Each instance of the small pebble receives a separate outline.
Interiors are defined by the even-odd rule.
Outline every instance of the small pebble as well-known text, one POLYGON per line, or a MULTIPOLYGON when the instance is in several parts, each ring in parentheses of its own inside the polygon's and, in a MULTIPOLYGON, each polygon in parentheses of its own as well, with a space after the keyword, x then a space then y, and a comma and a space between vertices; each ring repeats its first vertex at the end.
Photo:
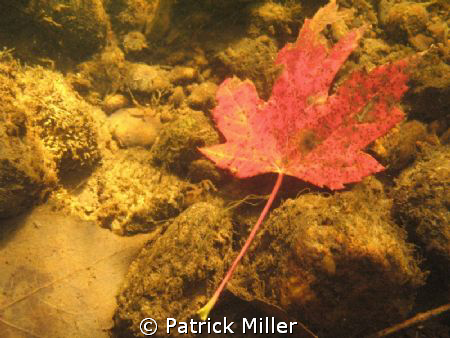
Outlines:
POLYGON ((150 147, 154 142, 159 132, 160 127, 160 123, 159 119, 151 115, 147 110, 139 108, 125 108, 117 111, 108 118, 108 126, 113 136, 118 142, 121 147, 131 147, 135 146, 150 147))
POLYGON ((164 92, 170 88, 170 83, 168 77, 168 72, 164 70, 157 66, 151 66, 146 64, 140 63, 129 63, 127 82, 131 90, 134 90, 147 93, 158 91, 164 92))
POLYGON ((110 114, 119 109, 126 107, 129 103, 128 98, 121 94, 113 94, 111 95, 107 95, 104 99, 102 105, 102 109, 108 114, 110 114))
POLYGON ((191 108, 196 109, 209 109, 214 107, 215 103, 215 94, 217 90, 217 86, 215 83, 207 81, 193 88, 191 93, 188 98, 188 103, 191 108))
POLYGON ((184 83, 189 83, 195 81, 197 78, 197 70, 194 68, 190 67, 186 67, 176 66, 171 70, 170 75, 170 81, 175 84, 184 83))
POLYGON ((126 34, 123 39, 123 46, 126 52, 138 52, 148 48, 146 37, 141 32, 137 31, 133 31, 126 34))

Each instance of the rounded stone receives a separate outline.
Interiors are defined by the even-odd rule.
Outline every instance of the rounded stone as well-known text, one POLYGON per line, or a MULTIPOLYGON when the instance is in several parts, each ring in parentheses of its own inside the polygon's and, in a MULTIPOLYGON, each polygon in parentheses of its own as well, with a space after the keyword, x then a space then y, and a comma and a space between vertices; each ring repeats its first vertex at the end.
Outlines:
POLYGON ((114 138, 118 141, 120 146, 125 147, 131 147, 135 146, 150 147, 154 142, 158 134, 160 125, 160 121, 145 109, 137 108, 127 108, 125 109, 121 109, 117 111, 108 118, 108 126, 114 138))

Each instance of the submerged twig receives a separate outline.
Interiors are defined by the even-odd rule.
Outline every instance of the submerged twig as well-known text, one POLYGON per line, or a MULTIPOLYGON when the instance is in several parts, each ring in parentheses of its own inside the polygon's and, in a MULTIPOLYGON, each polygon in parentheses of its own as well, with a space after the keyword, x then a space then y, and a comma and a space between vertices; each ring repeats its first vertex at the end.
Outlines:
POLYGON ((382 330, 369 337, 384 337, 392 334, 406 328, 411 327, 432 318, 442 314, 445 312, 450 310, 450 303, 446 304, 428 311, 424 312, 418 314, 413 317, 393 326, 382 330))

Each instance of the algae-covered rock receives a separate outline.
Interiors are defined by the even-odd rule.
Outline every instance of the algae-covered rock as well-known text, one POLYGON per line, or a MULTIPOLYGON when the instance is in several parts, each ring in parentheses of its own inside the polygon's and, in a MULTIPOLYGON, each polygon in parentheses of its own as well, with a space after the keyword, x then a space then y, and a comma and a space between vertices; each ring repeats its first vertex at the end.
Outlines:
MULTIPOLYGON (((152 317, 158 324, 157 337, 166 337, 166 318, 174 318, 178 321, 188 321, 198 309, 207 302, 207 295, 211 295, 223 275, 228 265, 231 251, 231 235, 232 223, 223 211, 212 205, 201 202, 193 205, 176 218, 162 235, 147 243, 135 261, 131 265, 124 284, 118 298, 118 307, 115 314, 116 331, 122 336, 126 334, 139 335, 139 325, 143 318, 152 317)), ((193 336, 180 334, 172 331, 170 336, 193 336)))
POLYGON ((101 52, 97 53, 89 60, 78 65, 75 73, 68 74, 67 78, 71 85, 90 102, 94 103, 98 103, 98 96, 106 96, 111 93, 116 93, 120 88, 128 93, 127 80, 130 69, 129 63, 125 60, 125 56, 122 50, 115 43, 111 43, 104 48, 101 52))
POLYGON ((38 67, 28 68, 17 74, 17 82, 21 89, 16 98, 25 108, 25 112, 34 131, 42 141, 45 147, 52 156, 56 164, 58 174, 60 178, 77 172, 91 170, 100 158, 98 132, 98 126, 94 117, 99 111, 80 98, 75 91, 68 86, 62 74, 38 67))
POLYGON ((435 50, 427 53, 420 58, 414 71, 411 75, 411 79, 415 85, 413 89, 405 96, 405 101, 410 105, 411 109, 410 116, 426 122, 430 122, 434 120, 448 120, 448 113, 450 110, 450 102, 447 97, 450 97, 450 78, 448 75, 450 72, 450 65, 444 61, 437 51, 435 50))
POLYGON ((383 7, 384 11, 381 16, 382 20, 381 22, 386 26, 387 31, 394 35, 400 35, 404 37, 413 36, 424 30, 429 19, 429 15, 426 7, 430 4, 409 2, 408 0, 400 3, 396 3, 392 5, 388 4, 383 7))
POLYGON ((125 108, 129 103, 129 101, 127 97, 122 94, 118 93, 114 94, 111 94, 106 96, 103 100, 102 104, 102 108, 107 114, 111 114, 116 111, 122 108, 125 108))
POLYGON ((131 108, 124 108, 126 109, 121 109, 113 113, 108 119, 108 125, 112 134, 122 147, 131 147, 135 146, 150 147, 154 142, 158 134, 160 127, 160 122, 159 118, 155 117, 151 109, 131 108))
POLYGON ((132 55, 148 49, 148 45, 144 34, 139 31, 132 31, 124 35, 122 44, 124 49, 127 54, 131 54, 132 55))
MULTIPOLYGON (((405 232, 393 223, 390 217, 391 200, 385 197, 381 184, 372 178, 351 191, 329 196, 309 194, 285 202, 273 212, 226 288, 238 299, 237 308, 228 308, 217 305, 211 316, 219 313, 229 318, 251 303, 266 315, 272 311, 272 317, 281 314, 304 324, 321 337, 355 337, 375 331, 406 317, 414 302, 417 288, 424 283, 425 274, 419 269, 412 245, 405 242, 405 232)), ((175 318, 179 321, 189 321, 213 293, 240 246, 236 230, 225 212, 207 203, 196 203, 178 216, 160 237, 148 243, 131 267, 118 300, 119 305, 116 314, 116 334, 139 334, 139 322, 146 317, 154 318, 159 324, 157 335, 164 336, 166 332, 166 317, 175 318)), ((221 298, 225 304, 230 300, 230 294, 224 293, 221 298)), ((256 312, 250 309, 242 317, 251 318, 256 312)))
POLYGON ((105 41, 108 23, 108 18, 101 0, 86 0, 82 1, 74 0, 67 0, 63 2, 56 0, 30 0, 23 10, 28 14, 31 15, 38 24, 40 30, 44 31, 49 41, 57 41, 58 49, 64 53, 68 54, 71 58, 80 59, 92 54, 98 50, 104 45, 105 41))
POLYGON ((213 108, 215 104, 215 96, 217 89, 217 85, 212 82, 206 81, 194 87, 191 92, 187 99, 188 105, 193 109, 200 109, 205 110, 213 108))
POLYGON ((169 75, 171 83, 175 84, 182 84, 194 82, 198 77, 198 73, 196 69, 192 67, 188 67, 176 66, 170 71, 170 75, 169 75))
POLYGON ((44 66, 62 68, 66 70, 75 63, 87 58, 103 47, 106 41, 108 25, 108 17, 104 9, 102 0, 66 0, 62 1, 56 0, 28 0, 24 1, 0 1, 0 34, 1 45, 15 50, 15 55, 29 64, 40 64, 44 66))
POLYGON ((429 134, 425 125, 419 121, 413 120, 412 121, 408 121, 394 128, 385 136, 375 141, 371 148, 378 156, 382 164, 392 171, 399 171, 412 163, 419 152, 418 142, 438 142, 437 136, 429 134))
POLYGON ((429 149, 417 160, 413 166, 402 173, 396 182, 394 193, 394 205, 393 210, 395 215, 411 235, 424 249, 426 256, 434 267, 448 274, 450 270, 450 154, 450 146, 442 146, 429 149))
POLYGON ((201 158, 191 162, 188 169, 188 178, 193 182, 200 182, 206 180, 216 183, 220 181, 223 175, 219 171, 216 167, 213 162, 212 162, 207 159, 201 158))
POLYGON ((45 192, 49 190, 56 181, 55 167, 50 155, 43 145, 33 126, 33 116, 29 114, 28 107, 20 102, 21 89, 18 84, 18 79, 22 74, 22 69, 8 52, 0 52, 0 185, 0 218, 14 216, 24 211, 31 206, 41 202, 45 196, 45 192))
POLYGON ((251 6, 250 12, 251 24, 248 31, 252 34, 262 35, 265 34, 276 37, 276 38, 281 40, 292 34, 292 28, 300 18, 301 14, 301 5, 297 2, 288 2, 280 3, 269 1, 265 2, 257 2, 251 6))
MULTIPOLYGON (((24 211, 28 208, 43 201, 45 193, 55 182, 52 168, 50 163, 46 161, 46 153, 40 143, 29 131, 24 136, 14 135, 10 135, 7 130, 9 121, 5 121, 15 115, 18 111, 3 112, 0 118, 0 218, 10 217, 18 214, 24 211)), ((0 97, 0 110, 5 108, 4 102, 0 97)))
POLYGON ((184 115, 179 116, 176 120, 166 124, 161 131, 159 136, 152 148, 155 161, 163 165, 168 167, 178 173, 182 173, 186 171, 190 163, 201 157, 198 151, 198 147, 215 144, 219 142, 219 138, 218 134, 212 127, 208 119, 204 116, 202 112, 187 109, 184 115))
POLYGON ((416 289, 424 283, 424 273, 420 270, 411 245, 405 242, 406 234, 390 218, 391 201, 384 196, 382 185, 373 178, 369 178, 352 191, 338 193, 332 196, 308 194, 286 201, 277 209, 272 212, 257 240, 255 246, 230 284, 230 290, 247 299, 263 299, 268 303, 280 306, 289 314, 301 321, 321 337, 361 337, 405 318, 414 303, 416 289))
POLYGON ((275 42, 270 38, 266 36, 262 36, 255 39, 244 38, 231 45, 225 50, 218 54, 218 59, 234 74, 243 79, 247 78, 252 80, 256 87, 262 98, 267 99, 270 95, 273 84, 278 74, 279 68, 274 65, 274 61, 276 57, 277 49, 275 42))
POLYGON ((40 141, 29 127, 29 122, 22 107, 18 105, 13 95, 15 88, 12 72, 8 74, 8 68, 1 64, 0 69, 0 185, 0 218, 11 217, 24 211, 31 206, 42 201, 46 192, 55 182, 54 168, 48 158, 49 154, 45 150, 40 141))
POLYGON ((164 35, 169 28, 171 21, 172 9, 174 2, 173 0, 116 0, 107 3, 108 11, 112 16, 113 28, 118 31, 141 31, 152 40, 157 39, 164 35))
POLYGON ((85 219, 96 221, 100 226, 108 228, 119 234, 130 234, 140 232, 146 232, 155 228, 176 215, 184 209, 184 193, 188 185, 176 177, 152 166, 150 152, 142 148, 122 149, 103 159, 102 164, 75 194, 69 194, 65 192, 59 192, 59 196, 54 196, 64 207, 68 207, 71 211, 85 219))
POLYGON ((100 110, 86 103, 67 85, 61 74, 38 67, 21 67, 8 52, 1 52, 0 57, 0 104, 2 112, 1 119, 1 150, 2 167, 1 171, 2 183, 1 211, 2 217, 10 216, 25 210, 27 206, 41 202, 45 191, 51 190, 58 179, 63 184, 75 182, 91 172, 100 159, 99 143, 105 140, 97 119, 100 110))
POLYGON ((168 90, 171 85, 168 76, 169 76, 169 72, 157 66, 151 66, 146 64, 140 63, 129 63, 128 66, 127 84, 131 90, 148 93, 157 92, 163 92, 168 90))

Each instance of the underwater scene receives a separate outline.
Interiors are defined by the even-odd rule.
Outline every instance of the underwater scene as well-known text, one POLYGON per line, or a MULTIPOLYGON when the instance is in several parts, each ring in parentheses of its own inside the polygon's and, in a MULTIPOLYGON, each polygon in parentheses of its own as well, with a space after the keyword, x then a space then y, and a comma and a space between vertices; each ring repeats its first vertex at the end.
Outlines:
POLYGON ((450 330, 450 1, 442 0, 0 0, 0 338, 107 337, 309 337, 332 338, 362 337, 449 338, 450 330))

